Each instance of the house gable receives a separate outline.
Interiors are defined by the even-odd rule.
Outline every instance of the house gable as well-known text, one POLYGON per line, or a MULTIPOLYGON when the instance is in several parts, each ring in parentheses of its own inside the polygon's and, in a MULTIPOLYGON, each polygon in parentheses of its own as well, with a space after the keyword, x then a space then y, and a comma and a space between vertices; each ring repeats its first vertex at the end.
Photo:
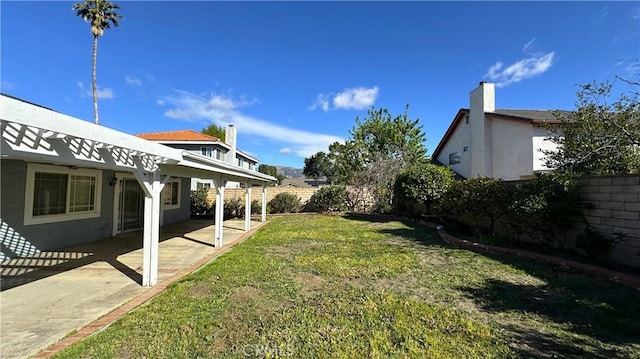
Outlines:
POLYGON ((571 115, 570 111, 531 110, 511 109, 495 109, 494 85, 482 81, 479 87, 472 91, 470 97, 470 109, 463 108, 459 110, 432 155, 434 161, 448 166, 458 174, 466 178, 478 176, 485 176, 506 179, 518 179, 532 175, 534 171, 544 171, 549 169, 544 165, 544 150, 553 150, 558 148, 547 138, 553 135, 543 128, 544 122, 552 125, 561 122, 556 116, 564 117, 571 115))

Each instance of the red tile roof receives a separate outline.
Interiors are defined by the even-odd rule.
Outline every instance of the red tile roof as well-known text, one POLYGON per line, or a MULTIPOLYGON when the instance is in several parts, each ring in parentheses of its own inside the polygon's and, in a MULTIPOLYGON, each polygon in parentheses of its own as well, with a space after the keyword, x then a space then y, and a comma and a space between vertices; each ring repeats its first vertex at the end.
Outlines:
POLYGON ((138 134, 136 136, 147 140, 158 141, 218 141, 220 140, 216 137, 208 135, 192 130, 180 130, 176 131, 156 132, 152 133, 138 134))

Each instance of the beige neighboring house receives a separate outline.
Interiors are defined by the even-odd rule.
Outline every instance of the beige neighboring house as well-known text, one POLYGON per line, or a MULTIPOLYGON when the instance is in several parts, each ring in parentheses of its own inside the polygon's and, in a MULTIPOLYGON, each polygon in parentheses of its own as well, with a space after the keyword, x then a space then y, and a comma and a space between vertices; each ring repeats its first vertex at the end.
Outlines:
MULTIPOLYGON (((495 92, 495 83, 480 82, 479 86, 470 93, 470 109, 464 108, 459 110, 431 157, 441 164, 448 166, 459 175, 465 178, 480 177, 491 177, 506 180, 516 180, 529 178, 537 172, 545 172, 550 170, 545 164, 543 150, 557 150, 557 145, 547 139, 552 135, 541 125, 546 121, 552 124, 558 122, 552 110, 496 109, 495 92)), ((565 114, 569 111, 558 111, 565 114)))

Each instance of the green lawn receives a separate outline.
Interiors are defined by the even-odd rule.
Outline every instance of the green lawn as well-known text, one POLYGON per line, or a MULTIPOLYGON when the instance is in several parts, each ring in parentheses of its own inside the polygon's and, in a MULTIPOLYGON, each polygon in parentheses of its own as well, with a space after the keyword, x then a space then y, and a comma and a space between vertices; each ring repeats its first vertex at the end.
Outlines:
POLYGON ((314 216, 292 216, 273 219, 254 236, 199 271, 170 286, 167 291, 105 329, 58 354, 56 358, 215 358, 237 357, 348 358, 408 358, 575 357, 640 358, 640 293, 606 281, 525 260, 478 254, 449 246, 440 240, 433 230, 418 225, 360 217, 314 216))

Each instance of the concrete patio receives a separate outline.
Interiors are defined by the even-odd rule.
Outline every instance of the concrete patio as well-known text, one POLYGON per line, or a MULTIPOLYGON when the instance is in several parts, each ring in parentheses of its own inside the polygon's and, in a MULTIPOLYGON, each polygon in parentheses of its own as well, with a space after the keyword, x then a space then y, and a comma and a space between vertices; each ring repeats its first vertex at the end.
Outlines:
MULTIPOLYGON (((191 220, 162 227, 160 233, 158 283, 155 287, 142 287, 142 231, 133 232, 102 240, 66 248, 53 252, 41 252, 37 256, 6 260, 1 263, 0 322, 0 358, 23 358, 31 356, 57 342, 67 335, 80 329, 135 298, 143 297, 155 288, 176 279, 190 266, 221 254, 246 236, 243 220, 224 221, 224 248, 213 248, 215 227, 210 220, 191 220)), ((252 231, 264 224, 253 220, 251 224, 252 231)))

